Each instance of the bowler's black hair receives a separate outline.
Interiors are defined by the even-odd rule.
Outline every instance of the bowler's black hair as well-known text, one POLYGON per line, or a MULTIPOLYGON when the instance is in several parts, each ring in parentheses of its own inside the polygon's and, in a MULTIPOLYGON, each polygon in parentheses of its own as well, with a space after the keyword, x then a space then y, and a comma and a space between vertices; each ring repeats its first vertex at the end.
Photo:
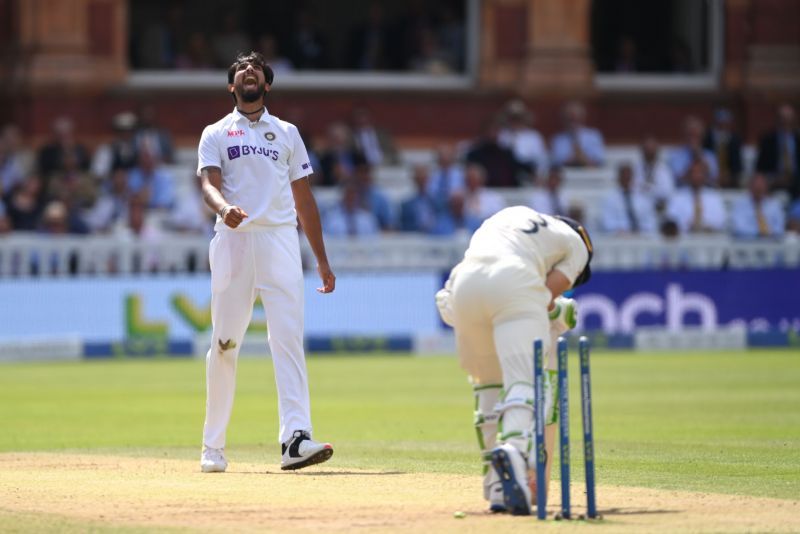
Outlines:
MULTIPOLYGON (((233 84, 235 74, 242 65, 250 64, 255 68, 260 68, 264 74, 265 80, 267 84, 272 85, 274 78, 274 72, 262 54, 254 51, 247 53, 240 53, 229 67, 227 75, 228 79, 228 84, 233 84)), ((236 102, 236 97, 234 93, 231 93, 235 102, 236 102)))

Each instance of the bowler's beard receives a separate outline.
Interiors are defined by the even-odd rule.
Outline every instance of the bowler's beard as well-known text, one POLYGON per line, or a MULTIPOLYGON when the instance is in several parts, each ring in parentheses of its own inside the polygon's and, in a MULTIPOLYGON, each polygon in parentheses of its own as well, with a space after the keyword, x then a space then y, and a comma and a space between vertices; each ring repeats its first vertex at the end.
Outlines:
POLYGON ((262 98, 265 92, 265 83, 259 83, 255 89, 245 89, 242 81, 237 86, 237 91, 242 101, 246 103, 252 103, 257 101, 262 98))

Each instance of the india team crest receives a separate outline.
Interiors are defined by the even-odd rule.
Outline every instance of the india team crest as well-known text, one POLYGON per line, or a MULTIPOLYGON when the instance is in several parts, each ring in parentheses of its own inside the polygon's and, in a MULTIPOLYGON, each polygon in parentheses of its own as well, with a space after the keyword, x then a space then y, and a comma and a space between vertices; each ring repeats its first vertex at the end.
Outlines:
POLYGON ((266 132, 264 135, 264 136, 267 140, 268 141, 274 141, 276 138, 276 134, 272 132, 266 132))

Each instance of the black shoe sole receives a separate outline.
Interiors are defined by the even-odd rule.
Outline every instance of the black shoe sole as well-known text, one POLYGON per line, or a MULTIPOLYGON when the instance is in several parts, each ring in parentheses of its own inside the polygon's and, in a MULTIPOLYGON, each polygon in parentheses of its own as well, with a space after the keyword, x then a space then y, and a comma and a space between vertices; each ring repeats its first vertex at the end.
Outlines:
POLYGON ((328 448, 320 451, 301 462, 285 466, 281 466, 281 470, 297 470, 312 465, 322 463, 330 459, 333 454, 333 448, 328 448))
POLYGON ((511 464, 511 460, 506 452, 501 449, 496 449, 492 454, 492 465, 498 474, 503 488, 504 499, 507 510, 512 515, 531 515, 531 508, 529 503, 526 503, 526 495, 520 486, 520 482, 516 480, 511 464))

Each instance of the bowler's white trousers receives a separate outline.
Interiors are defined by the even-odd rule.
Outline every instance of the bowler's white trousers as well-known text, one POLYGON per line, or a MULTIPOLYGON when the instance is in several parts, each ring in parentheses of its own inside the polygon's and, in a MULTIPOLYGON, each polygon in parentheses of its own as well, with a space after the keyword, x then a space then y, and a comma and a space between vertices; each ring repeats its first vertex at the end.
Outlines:
POLYGON ((212 290, 211 309, 213 330, 210 349, 207 355, 207 398, 203 442, 207 447, 224 448, 226 440, 226 430, 233 406, 237 360, 244 336, 250 322, 255 299, 260 296, 265 310, 268 332, 268 341, 272 356, 278 396, 280 442, 286 442, 295 430, 311 431, 309 391, 303 344, 304 284, 297 230, 291 226, 282 226, 258 231, 219 231, 211 241, 209 251, 212 290))

